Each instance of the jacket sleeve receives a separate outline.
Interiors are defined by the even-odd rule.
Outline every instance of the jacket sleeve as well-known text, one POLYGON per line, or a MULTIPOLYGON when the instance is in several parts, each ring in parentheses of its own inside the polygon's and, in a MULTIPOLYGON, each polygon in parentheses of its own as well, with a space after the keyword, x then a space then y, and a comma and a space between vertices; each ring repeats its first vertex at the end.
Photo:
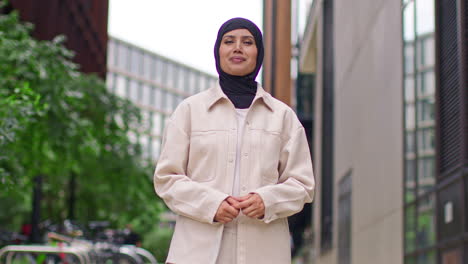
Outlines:
POLYGON ((277 184, 264 186, 254 191, 260 195, 263 200, 265 207, 265 214, 263 220, 266 224, 280 218, 287 217, 296 213, 303 209, 304 203, 308 203, 312 202, 314 194, 315 186, 312 163, 308 144, 305 133, 303 126, 295 130, 281 151, 279 169, 279 180, 277 184))
POLYGON ((214 224, 214 217, 220 204, 228 195, 209 187, 193 181, 186 175, 187 164, 189 157, 190 138, 184 130, 177 125, 177 121, 188 118, 188 115, 176 110, 174 118, 174 114, 166 125, 160 157, 156 166, 154 177, 154 187, 156 192, 165 202, 170 209, 177 214, 185 216, 200 222, 214 224))

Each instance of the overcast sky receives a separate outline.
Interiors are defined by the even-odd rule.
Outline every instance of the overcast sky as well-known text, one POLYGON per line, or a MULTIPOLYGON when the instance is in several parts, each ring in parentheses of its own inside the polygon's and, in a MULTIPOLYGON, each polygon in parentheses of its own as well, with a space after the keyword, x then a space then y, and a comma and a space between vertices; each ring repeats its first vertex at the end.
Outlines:
MULTIPOLYGON (((113 36, 182 63, 212 74, 217 75, 214 62, 213 48, 218 30, 222 23, 233 17, 244 17, 249 19, 262 29, 263 23, 263 0, 138 0, 109 0, 109 34, 113 36)), ((306 12, 306 6, 310 4, 311 0, 300 0, 300 11, 302 21, 306 12)), ((299 27, 303 28, 303 20, 299 27)))

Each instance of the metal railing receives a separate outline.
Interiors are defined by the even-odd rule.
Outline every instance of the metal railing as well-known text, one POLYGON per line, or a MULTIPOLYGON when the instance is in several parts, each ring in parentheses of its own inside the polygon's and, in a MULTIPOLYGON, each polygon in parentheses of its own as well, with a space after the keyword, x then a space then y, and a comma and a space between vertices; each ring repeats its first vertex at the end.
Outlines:
POLYGON ((27 257, 33 259, 40 255, 45 255, 51 259, 51 263, 56 263, 55 260, 59 260, 58 264, 65 258, 69 264, 89 264, 106 263, 110 260, 114 263, 145 264, 157 264, 157 261, 151 253, 144 249, 131 245, 120 245, 104 242, 93 243, 89 241, 85 240, 74 239, 54 233, 50 233, 48 237, 60 241, 57 246, 49 245, 10 245, 0 249, 0 263, 13 264, 14 257, 27 257))

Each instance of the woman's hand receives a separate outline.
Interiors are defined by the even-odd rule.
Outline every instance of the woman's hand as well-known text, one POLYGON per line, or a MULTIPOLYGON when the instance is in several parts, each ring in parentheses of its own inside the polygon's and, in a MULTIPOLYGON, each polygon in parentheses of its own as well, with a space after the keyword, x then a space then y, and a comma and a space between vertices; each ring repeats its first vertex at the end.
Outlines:
POLYGON ((230 222, 239 215, 240 207, 238 207, 239 203, 237 200, 230 196, 223 201, 219 207, 215 215, 214 220, 215 222, 219 222, 225 224, 230 222))
POLYGON ((247 195, 236 199, 239 203, 238 205, 244 215, 248 216, 248 217, 260 219, 264 217, 265 211, 265 207, 262 198, 256 193, 251 193, 247 195))

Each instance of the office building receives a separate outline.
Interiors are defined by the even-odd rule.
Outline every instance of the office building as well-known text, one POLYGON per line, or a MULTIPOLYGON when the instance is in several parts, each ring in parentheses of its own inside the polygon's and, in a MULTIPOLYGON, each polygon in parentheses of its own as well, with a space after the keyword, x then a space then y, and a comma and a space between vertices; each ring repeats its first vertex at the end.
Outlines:
POLYGON ((108 46, 108 58, 107 85, 110 90, 122 97, 130 100, 141 109, 143 118, 142 126, 135 129, 129 136, 132 141, 140 143, 143 155, 153 161, 157 160, 160 150, 165 121, 180 102, 185 98, 215 85, 218 78, 185 65, 110 36, 108 46))
POLYGON ((311 228, 299 260, 305 263, 361 264, 372 263, 404 264, 421 263, 468 263, 468 187, 468 103, 467 96, 468 74, 468 5, 466 0, 445 1, 441 0, 361 1, 315 0, 312 5, 301 45, 299 80, 296 93, 308 95, 314 101, 309 111, 313 116, 313 155, 318 187, 312 214, 311 228))

